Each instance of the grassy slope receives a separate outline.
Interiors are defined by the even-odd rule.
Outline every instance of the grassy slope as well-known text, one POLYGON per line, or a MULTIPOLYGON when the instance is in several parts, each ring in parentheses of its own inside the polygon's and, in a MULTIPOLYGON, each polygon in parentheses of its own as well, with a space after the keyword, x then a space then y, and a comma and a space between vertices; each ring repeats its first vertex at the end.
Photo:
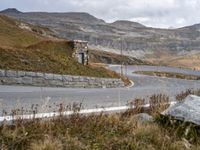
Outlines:
POLYGON ((43 39, 43 38, 37 35, 25 30, 21 29, 16 25, 20 23, 19 22, 15 20, 4 16, 0 16, 0 46, 2 47, 6 47, 13 48, 13 47, 17 48, 27 46, 31 44, 37 43, 38 42, 43 39))
POLYGON ((0 69, 10 69, 17 70, 34 71, 54 73, 65 74, 79 75, 101 77, 118 77, 117 75, 103 68, 98 68, 89 66, 85 66, 78 64, 75 60, 71 58, 72 46, 66 41, 55 39, 53 40, 35 33, 22 29, 18 27, 19 22, 13 19, 4 16, 0 16, 0 69))
POLYGON ((98 63, 113 64, 121 64, 122 61, 124 64, 133 65, 147 65, 151 64, 149 63, 146 61, 145 61, 131 57, 126 56, 122 56, 118 54, 106 52, 104 51, 90 50, 89 53, 90 58, 90 62, 94 63, 98 63))
POLYGON ((191 80, 200 80, 200 76, 190 75, 183 74, 179 73, 167 72, 151 71, 136 71, 138 72, 134 72, 134 73, 146 75, 155 76, 163 77, 174 78, 184 79, 191 80))
POLYGON ((155 58, 147 58, 146 60, 150 62, 158 65, 169 66, 176 67, 180 67, 192 69, 200 70, 200 53, 196 54, 195 54, 180 56, 173 56, 175 55, 167 56, 162 56, 155 58))

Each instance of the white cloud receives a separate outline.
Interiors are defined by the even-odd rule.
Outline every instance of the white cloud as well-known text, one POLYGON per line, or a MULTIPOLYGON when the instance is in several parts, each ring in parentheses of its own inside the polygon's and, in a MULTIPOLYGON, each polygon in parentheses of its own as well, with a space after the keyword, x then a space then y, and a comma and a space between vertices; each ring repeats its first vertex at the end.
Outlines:
POLYGON ((4 9, 10 7, 15 7, 21 10, 28 11, 46 11, 66 12, 70 11, 83 12, 87 12, 97 17, 105 20, 109 22, 114 21, 119 19, 121 20, 125 19, 128 20, 137 21, 141 23, 149 26, 158 27, 165 27, 167 28, 171 26, 175 27, 179 27, 187 25, 195 24, 196 23, 200 23, 200 0, 55 0, 0 0, 0 9, 4 9))

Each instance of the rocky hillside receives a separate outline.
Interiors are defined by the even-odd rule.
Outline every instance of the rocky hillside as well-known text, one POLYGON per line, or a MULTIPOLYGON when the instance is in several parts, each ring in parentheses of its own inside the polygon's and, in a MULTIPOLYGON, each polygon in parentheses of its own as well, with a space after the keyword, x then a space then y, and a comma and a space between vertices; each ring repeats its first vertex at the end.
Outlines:
POLYGON ((119 52, 119 49, 123 49, 123 54, 127 55, 131 55, 137 57, 142 57, 146 56, 151 57, 156 55, 154 54, 159 54, 159 56, 169 54, 182 55, 191 51, 195 52, 199 52, 200 46, 200 25, 196 25, 188 27, 177 29, 158 29, 147 27, 138 23, 127 21, 117 21, 113 23, 107 23, 100 19, 94 17, 89 14, 85 13, 56 13, 36 12, 32 12, 24 13, 19 11, 15 9, 8 9, 1 12, 1 14, 7 15, 24 21, 29 23, 43 25, 49 27, 57 36, 68 39, 77 39, 89 41, 90 46, 94 49, 106 50, 110 52, 119 52))

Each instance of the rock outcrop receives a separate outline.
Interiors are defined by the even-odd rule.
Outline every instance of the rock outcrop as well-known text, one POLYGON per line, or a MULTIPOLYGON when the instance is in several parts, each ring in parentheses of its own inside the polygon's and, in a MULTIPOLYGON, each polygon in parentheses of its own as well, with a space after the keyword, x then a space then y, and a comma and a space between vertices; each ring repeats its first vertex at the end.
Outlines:
POLYGON ((141 113, 139 114, 138 114, 134 116, 133 115, 133 119, 141 123, 153 122, 153 117, 145 113, 141 113))
POLYGON ((165 115, 170 116, 178 120, 180 120, 186 122, 190 122, 195 124, 200 125, 200 97, 192 95, 190 95, 182 102, 176 104, 170 107, 161 114, 165 115))

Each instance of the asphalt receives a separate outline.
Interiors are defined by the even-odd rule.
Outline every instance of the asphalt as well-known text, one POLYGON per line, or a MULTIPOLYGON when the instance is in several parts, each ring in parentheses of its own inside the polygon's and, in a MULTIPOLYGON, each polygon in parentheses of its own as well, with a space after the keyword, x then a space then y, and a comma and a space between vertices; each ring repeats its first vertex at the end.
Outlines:
MULTIPOLYGON (((164 71, 182 73, 194 75, 200 75, 200 71, 189 70, 183 69, 166 67, 148 66, 127 66, 129 67, 124 67, 123 72, 125 74, 134 82, 134 86, 126 88, 106 89, 82 89, 60 88, 36 87, 12 86, 0 86, 0 112, 6 112, 10 114, 11 110, 17 109, 24 110, 24 113, 28 113, 36 108, 38 112, 47 112, 58 111, 61 102, 63 106, 68 106, 74 104, 82 104, 83 108, 88 109, 103 107, 112 107, 125 106, 128 102, 133 100, 136 98, 144 98, 148 99, 150 95, 163 93, 164 94, 169 95, 171 100, 174 100, 174 96, 179 93, 188 89, 200 89, 200 81, 185 80, 179 79, 162 78, 158 77, 153 77, 142 75, 134 74, 133 71, 164 71)), ((120 66, 115 66, 113 65, 108 67, 115 71, 120 72, 120 66)))

